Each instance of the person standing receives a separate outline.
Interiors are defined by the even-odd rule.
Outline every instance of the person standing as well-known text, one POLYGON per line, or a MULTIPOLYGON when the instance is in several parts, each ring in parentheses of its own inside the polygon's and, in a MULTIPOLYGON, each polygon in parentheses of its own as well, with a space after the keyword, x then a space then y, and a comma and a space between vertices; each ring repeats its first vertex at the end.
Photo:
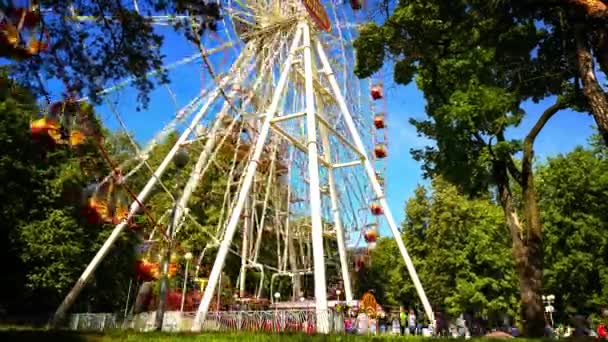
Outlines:
POLYGON ((402 337, 405 333, 405 330, 407 326, 407 315, 403 306, 400 306, 399 320, 401 333, 402 337))
POLYGON ((404 329, 400 323, 399 317, 400 316, 392 314, 392 334, 395 335, 399 335, 403 333, 403 329, 404 329))
POLYGON ((408 318, 409 328, 410 335, 415 335, 416 331, 416 315, 413 309, 410 309, 408 318))

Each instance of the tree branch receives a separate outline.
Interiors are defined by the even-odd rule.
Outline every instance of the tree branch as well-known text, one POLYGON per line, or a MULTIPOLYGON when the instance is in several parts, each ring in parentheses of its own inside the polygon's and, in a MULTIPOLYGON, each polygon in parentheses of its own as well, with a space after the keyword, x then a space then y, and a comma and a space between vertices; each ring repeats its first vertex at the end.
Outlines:
MULTIPOLYGON (((521 185, 522 183, 522 172, 517 166, 514 161, 512 156, 509 155, 505 160, 505 165, 508 171, 516 182, 521 185)), ((498 142, 503 142, 506 140, 504 134, 504 132, 499 132, 496 134, 498 142)))
POLYGON ((533 146, 536 138, 549 120, 559 111, 566 108, 567 106, 565 102, 558 99, 554 104, 545 110, 530 131, 524 140, 523 148, 522 169, 522 182, 525 182, 526 178, 532 174, 532 165, 534 154, 533 146))
POLYGON ((536 138, 545 125, 550 119, 551 117, 559 111, 566 108, 566 104, 561 101, 557 100, 555 104, 546 109, 536 123, 532 128, 526 137, 524 141, 524 146, 527 144, 533 144, 536 138))

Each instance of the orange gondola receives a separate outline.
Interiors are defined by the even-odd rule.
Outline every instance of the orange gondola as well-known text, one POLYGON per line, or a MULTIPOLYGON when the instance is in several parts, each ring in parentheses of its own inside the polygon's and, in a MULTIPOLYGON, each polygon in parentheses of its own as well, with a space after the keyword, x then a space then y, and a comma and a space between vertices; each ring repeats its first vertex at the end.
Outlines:
POLYGON ((371 228, 367 229, 364 233, 364 238, 367 243, 372 243, 376 242, 378 237, 378 233, 374 226, 371 228))
POLYGON ((49 105, 46 115, 32 121, 31 126, 32 136, 37 141, 41 141, 48 142, 52 145, 67 145, 73 147, 83 144, 86 140, 87 136, 92 135, 90 127, 88 114, 81 109, 81 103, 69 100, 67 101, 59 101, 49 105))
POLYGON ((145 259, 136 261, 136 275, 138 279, 145 282, 150 281, 158 280, 160 277, 160 267, 159 263, 151 262, 145 259))
POLYGON ((32 8, 15 7, 4 10, 4 18, 0 23, 0 55, 18 60, 22 59, 26 59, 45 51, 48 49, 50 39, 48 33, 43 27, 39 11, 32 8))
MULTIPOLYGON (((101 185, 97 184, 92 185, 87 189, 85 189, 85 195, 86 199, 84 204, 83 213, 88 223, 93 224, 109 223, 116 225, 128 218, 129 205, 128 201, 128 197, 123 187, 118 184, 112 179, 101 185)), ((129 226, 133 227, 132 222, 129 226)))
POLYGON ((47 117, 43 117, 32 121, 30 124, 30 128, 33 140, 44 144, 53 146, 57 143, 56 138, 60 129, 59 123, 55 120, 51 119, 47 117))

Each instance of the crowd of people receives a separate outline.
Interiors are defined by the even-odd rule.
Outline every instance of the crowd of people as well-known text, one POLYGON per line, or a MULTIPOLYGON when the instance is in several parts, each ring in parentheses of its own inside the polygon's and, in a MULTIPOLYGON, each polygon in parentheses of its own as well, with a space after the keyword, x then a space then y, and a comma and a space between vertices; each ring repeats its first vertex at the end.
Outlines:
MULTIPOLYGON (((366 329, 362 329, 360 319, 353 323, 353 332, 366 333, 363 330, 376 334, 435 336, 462 338, 468 339, 472 336, 520 337, 520 329, 515 325, 506 324, 500 327, 488 328, 469 322, 462 316, 454 320, 443 319, 438 313, 434 326, 425 320, 422 313, 417 314, 415 310, 401 306, 398 313, 390 313, 376 321, 377 327, 371 327, 365 326, 366 329)), ((579 315, 575 315, 566 319, 570 324, 559 324, 554 327, 548 320, 545 330, 546 337, 555 338, 582 337, 594 337, 601 340, 608 340, 608 328, 606 322, 607 316, 601 321, 594 324, 589 319, 579 315)))

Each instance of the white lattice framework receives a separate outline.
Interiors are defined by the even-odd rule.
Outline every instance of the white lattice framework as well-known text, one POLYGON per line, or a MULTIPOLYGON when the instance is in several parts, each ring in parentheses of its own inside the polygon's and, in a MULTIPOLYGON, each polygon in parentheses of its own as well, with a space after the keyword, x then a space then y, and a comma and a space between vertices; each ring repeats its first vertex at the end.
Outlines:
MULTIPOLYGON (((278 1, 227 1, 224 6, 225 15, 219 32, 211 39, 202 38, 197 52, 165 67, 170 71, 198 60, 207 71, 200 90, 179 109, 174 85, 168 91, 175 104, 175 116, 142 148, 128 135, 135 153, 120 165, 127 181, 134 174, 147 170, 152 174, 129 208, 129 218, 137 214, 155 188, 159 187, 173 198, 175 212, 159 220, 174 225, 174 231, 151 231, 148 240, 177 239, 188 229, 203 229, 209 239, 199 255, 195 256, 196 274, 206 252, 212 247, 218 250, 191 329, 200 330, 203 326, 220 280, 227 254, 234 253, 242 258, 238 292, 244 295, 247 270, 252 268, 273 274, 272 279, 281 276, 295 277, 313 273, 317 332, 329 332, 327 293, 325 236, 331 236, 337 241, 339 265, 346 301, 353 301, 346 246, 360 235, 370 215, 359 210, 374 201, 379 203, 429 318, 433 321, 432 311, 379 183, 370 157, 372 120, 367 86, 353 75, 354 52, 348 44, 353 41, 354 29, 343 9, 330 1, 326 7, 335 27, 329 34, 317 29, 299 0, 278 1), (229 176, 219 221, 215 229, 204 228, 189 212, 190 199, 211 166, 222 162, 215 157, 226 147, 233 152, 233 158, 224 168, 229 176), (163 181, 163 175, 179 149, 196 144, 200 151, 185 185, 176 198, 163 181), (263 265, 258 258, 262 236, 267 228, 276 233, 277 263, 263 265), (176 129, 182 133, 156 170, 147 162, 156 146, 176 129), (243 236, 241 245, 234 245, 234 237, 237 232, 243 236)), ((126 227, 125 221, 117 225, 56 312, 55 318, 58 322, 64 317, 92 275, 126 227)), ((104 109, 126 132, 134 125, 108 97, 129 84, 128 80, 101 92, 108 100, 104 109)), ((166 25, 179 20, 194 25, 192 17, 157 16, 150 19, 157 24, 166 25)), ((90 18, 80 15, 79 19, 85 26, 90 18)))

